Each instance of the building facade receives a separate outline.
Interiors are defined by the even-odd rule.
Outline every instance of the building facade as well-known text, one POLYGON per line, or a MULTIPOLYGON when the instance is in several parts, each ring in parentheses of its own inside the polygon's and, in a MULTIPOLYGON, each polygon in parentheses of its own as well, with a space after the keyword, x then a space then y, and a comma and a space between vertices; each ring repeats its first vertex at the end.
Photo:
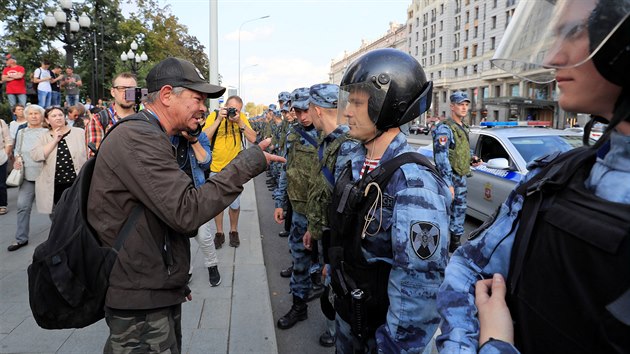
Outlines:
POLYGON ((523 120, 539 120, 550 121, 554 127, 563 127, 565 123, 555 99, 555 83, 545 84, 536 84, 511 75, 491 65, 490 61, 516 9, 517 0, 413 0, 407 11, 407 36, 408 53, 414 56, 424 67, 428 77, 435 83, 431 109, 426 120, 429 123, 449 114, 449 95, 456 90, 466 91, 471 99, 470 124, 478 124, 482 118, 492 121, 523 120))

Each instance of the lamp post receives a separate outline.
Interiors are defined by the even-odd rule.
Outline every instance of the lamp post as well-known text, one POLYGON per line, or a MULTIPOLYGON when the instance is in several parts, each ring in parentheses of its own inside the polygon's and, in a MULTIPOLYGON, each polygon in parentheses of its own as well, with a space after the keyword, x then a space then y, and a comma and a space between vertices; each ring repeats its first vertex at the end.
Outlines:
POLYGON ((73 46, 78 40, 80 38, 78 34, 81 28, 85 29, 89 28, 91 24, 91 20, 84 11, 79 17, 78 11, 73 9, 73 4, 72 0, 60 0, 59 2, 60 8, 54 11, 54 13, 48 12, 44 19, 45 26, 52 29, 58 26, 63 26, 63 37, 54 36, 66 45, 62 46, 66 52, 66 66, 74 67, 74 48, 73 46))
MULTIPOLYGON (((241 74, 246 70, 250 68, 256 67, 259 65, 257 64, 252 64, 254 65, 250 65, 243 68, 239 74, 241 74)), ((238 95, 242 98, 244 97, 242 92, 242 88, 240 86, 238 90, 238 95)), ((240 75, 239 76, 240 78, 240 75)))
POLYGON ((241 93, 240 94, 241 86, 241 30, 243 26, 247 23, 267 18, 271 17, 269 16, 271 15, 267 15, 265 16, 264 16, 248 20, 242 23, 239 28, 238 35, 238 67, 239 71, 238 82, 238 86, 239 96, 241 93))
POLYGON ((142 54, 135 53, 133 52, 138 50, 138 44, 134 41, 130 44, 130 48, 127 53, 123 52, 120 56, 121 60, 126 63, 128 62, 133 74, 137 76, 138 70, 149 60, 147 55, 143 50, 142 54))

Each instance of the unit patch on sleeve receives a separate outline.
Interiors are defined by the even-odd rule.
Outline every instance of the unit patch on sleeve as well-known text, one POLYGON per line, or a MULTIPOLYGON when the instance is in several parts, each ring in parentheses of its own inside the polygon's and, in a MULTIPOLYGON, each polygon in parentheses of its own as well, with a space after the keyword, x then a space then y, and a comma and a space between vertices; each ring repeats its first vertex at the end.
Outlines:
POLYGON ((447 142, 448 141, 448 137, 445 135, 441 135, 443 136, 439 136, 438 140, 440 145, 444 146, 447 142))
POLYGON ((440 237, 440 231, 438 226, 429 222, 416 222, 411 225, 411 227, 409 235, 412 246, 417 256, 422 259, 425 260, 431 257, 439 247, 440 237))

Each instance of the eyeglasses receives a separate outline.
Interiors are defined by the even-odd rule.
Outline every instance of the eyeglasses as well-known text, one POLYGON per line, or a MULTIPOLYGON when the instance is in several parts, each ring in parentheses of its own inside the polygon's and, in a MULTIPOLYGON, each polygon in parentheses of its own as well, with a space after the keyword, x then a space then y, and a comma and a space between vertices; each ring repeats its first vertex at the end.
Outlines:
POLYGON ((136 87, 134 86, 135 87, 121 86, 115 86, 111 87, 113 88, 120 92, 125 91, 127 89, 131 89, 136 87))

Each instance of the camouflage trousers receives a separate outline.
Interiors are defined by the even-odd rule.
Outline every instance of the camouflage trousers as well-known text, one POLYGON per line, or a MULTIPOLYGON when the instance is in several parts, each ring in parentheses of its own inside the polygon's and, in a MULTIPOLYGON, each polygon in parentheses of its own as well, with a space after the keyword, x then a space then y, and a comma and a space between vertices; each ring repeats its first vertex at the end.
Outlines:
POLYGON ((290 289, 292 294, 302 299, 306 299, 311 289, 312 285, 309 269, 311 264, 311 256, 309 251, 304 248, 303 241, 303 237, 307 230, 307 219, 305 215, 294 211, 292 215, 292 221, 288 241, 293 263, 293 270, 290 282, 290 289))
POLYGON ((452 180, 454 188, 454 199, 451 208, 450 224, 449 229, 451 234, 461 236, 464 232, 464 226, 467 203, 467 177, 454 174, 452 176, 452 180))
POLYGON ((105 344, 103 352, 107 354, 112 353, 162 353, 179 354, 181 350, 181 304, 145 312, 106 309, 105 319, 110 330, 110 334, 105 344))

